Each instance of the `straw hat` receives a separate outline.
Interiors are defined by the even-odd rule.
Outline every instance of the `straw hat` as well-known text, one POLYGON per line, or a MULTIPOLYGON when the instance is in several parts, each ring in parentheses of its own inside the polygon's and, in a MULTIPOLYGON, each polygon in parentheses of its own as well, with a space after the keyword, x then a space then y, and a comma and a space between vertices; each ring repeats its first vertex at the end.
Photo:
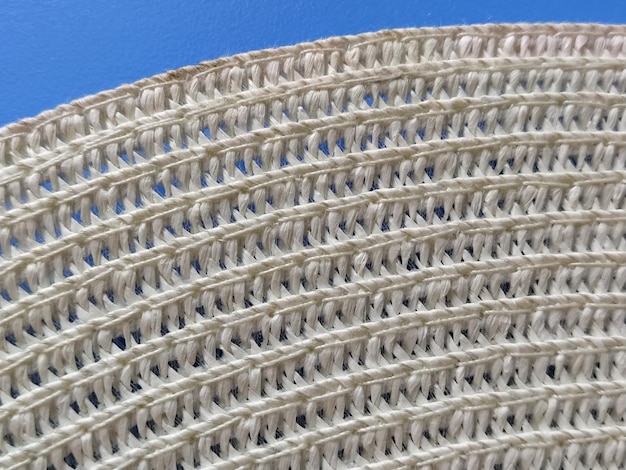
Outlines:
POLYGON ((0 468, 263 469, 337 468, 516 469, 625 468, 626 446, 626 27, 587 25, 490 25, 384 31, 235 56, 181 69, 77 101, 0 130, 0 468))

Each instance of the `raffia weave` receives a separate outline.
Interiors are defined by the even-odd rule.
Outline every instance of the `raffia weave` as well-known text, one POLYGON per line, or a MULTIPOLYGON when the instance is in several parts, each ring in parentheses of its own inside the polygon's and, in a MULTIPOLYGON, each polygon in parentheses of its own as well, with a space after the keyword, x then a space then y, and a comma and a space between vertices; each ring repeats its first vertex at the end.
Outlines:
POLYGON ((93 96, 0 130, 0 468, 237 469, 363 468, 488 469, 626 469, 626 28, 592 25, 516 25, 386 31, 237 56, 183 69, 93 96))

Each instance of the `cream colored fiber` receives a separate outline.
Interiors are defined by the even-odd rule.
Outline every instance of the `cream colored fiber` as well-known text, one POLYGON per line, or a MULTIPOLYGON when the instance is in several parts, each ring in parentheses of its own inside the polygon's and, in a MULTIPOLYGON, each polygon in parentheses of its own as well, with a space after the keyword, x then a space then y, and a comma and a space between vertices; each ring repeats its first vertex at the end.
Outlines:
POLYGON ((564 25, 500 25, 385 31, 241 55, 186 68, 80 100, 0 130, 0 468, 261 469, 399 468, 493 470, 626 469, 626 26, 564 25))

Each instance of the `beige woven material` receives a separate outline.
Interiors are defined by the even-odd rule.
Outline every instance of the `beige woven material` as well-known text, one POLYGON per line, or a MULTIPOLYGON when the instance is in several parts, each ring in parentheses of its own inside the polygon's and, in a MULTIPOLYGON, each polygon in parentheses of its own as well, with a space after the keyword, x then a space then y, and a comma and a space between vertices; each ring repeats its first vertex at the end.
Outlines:
POLYGON ((503 25, 388 31, 236 56, 165 74, 74 102, 0 130, 0 468, 238 469, 401 468, 492 470, 626 468, 626 27, 587 25, 503 25))

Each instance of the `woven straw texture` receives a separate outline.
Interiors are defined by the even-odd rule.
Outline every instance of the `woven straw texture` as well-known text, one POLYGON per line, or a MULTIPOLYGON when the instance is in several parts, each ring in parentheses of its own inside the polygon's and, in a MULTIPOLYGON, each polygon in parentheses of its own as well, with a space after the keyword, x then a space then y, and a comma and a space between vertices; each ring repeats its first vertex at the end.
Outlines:
POLYGON ((240 469, 417 468, 421 469, 626 469, 626 28, 592 25, 500 25, 387 31, 235 56, 171 72, 78 101, 0 130, 0 468, 240 469))

